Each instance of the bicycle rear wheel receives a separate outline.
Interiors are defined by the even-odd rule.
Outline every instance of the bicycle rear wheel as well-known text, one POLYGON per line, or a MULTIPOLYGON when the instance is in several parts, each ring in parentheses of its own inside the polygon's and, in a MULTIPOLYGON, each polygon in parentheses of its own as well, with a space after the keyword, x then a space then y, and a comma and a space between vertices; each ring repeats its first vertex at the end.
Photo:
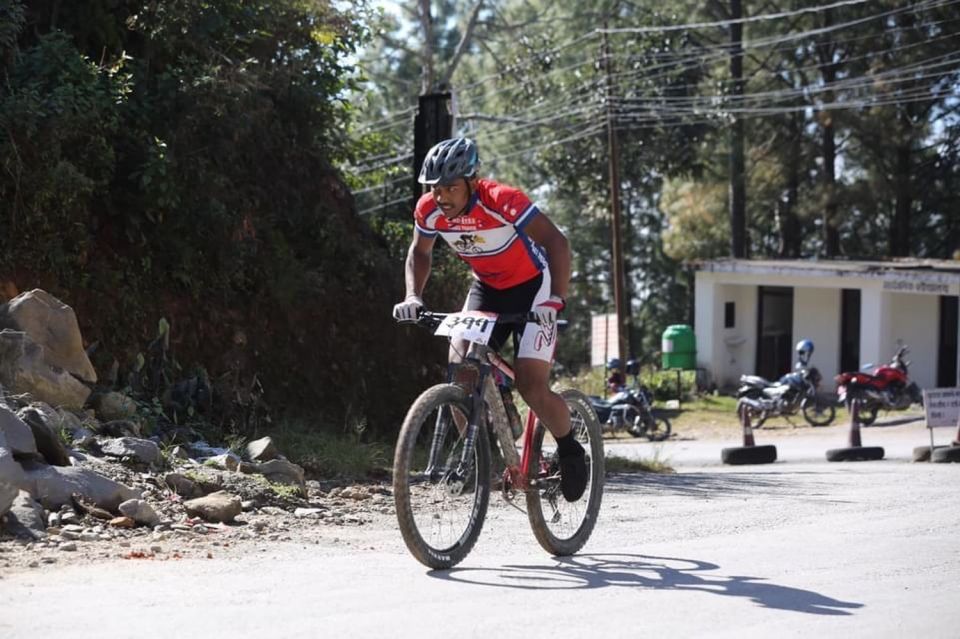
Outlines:
POLYGON ((400 530, 406 545, 415 558, 428 567, 438 569, 450 568, 464 559, 475 544, 482 528, 489 500, 490 482, 490 451, 486 423, 479 427, 473 457, 465 468, 460 468, 469 414, 469 405, 466 393, 461 387, 450 384, 442 384, 430 388, 417 399, 408 411, 397 442, 394 459, 393 491, 400 530))
POLYGON ((537 422, 533 440, 532 460, 533 468, 527 470, 533 485, 526 494, 528 516, 535 538, 545 550, 555 556, 570 555, 580 550, 588 540, 596 523, 602 500, 605 472, 604 454, 601 429, 595 413, 584 395, 576 390, 565 390, 561 394, 568 406, 575 436, 585 448, 589 480, 583 496, 575 502, 566 502, 560 491, 559 465, 555 442, 541 422, 537 422))

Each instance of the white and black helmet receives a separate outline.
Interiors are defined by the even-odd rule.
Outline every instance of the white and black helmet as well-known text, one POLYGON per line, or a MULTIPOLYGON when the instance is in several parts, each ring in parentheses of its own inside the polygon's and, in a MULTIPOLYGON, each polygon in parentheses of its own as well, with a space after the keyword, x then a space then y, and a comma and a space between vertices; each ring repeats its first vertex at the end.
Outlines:
POLYGON ((808 339, 801 339, 796 346, 796 351, 801 362, 805 362, 808 361, 814 350, 814 345, 812 341, 808 339))
POLYGON ((441 142, 432 147, 427 153, 424 159, 418 181, 423 185, 448 184, 459 178, 469 179, 476 176, 480 163, 476 144, 469 138, 452 138, 441 142))

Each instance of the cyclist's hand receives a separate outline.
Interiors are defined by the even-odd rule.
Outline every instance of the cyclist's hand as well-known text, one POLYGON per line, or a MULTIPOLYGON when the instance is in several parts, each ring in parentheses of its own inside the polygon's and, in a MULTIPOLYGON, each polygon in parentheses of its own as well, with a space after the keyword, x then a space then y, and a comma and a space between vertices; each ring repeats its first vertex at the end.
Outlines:
POLYGON ((540 325, 546 327, 554 325, 556 322, 558 313, 564 308, 565 304, 563 298, 552 294, 549 299, 539 304, 533 308, 533 312, 537 317, 540 325))
POLYGON ((416 295, 410 295, 402 302, 394 306, 393 311, 393 317, 399 321, 414 321, 418 318, 418 314, 424 305, 420 297, 416 295))

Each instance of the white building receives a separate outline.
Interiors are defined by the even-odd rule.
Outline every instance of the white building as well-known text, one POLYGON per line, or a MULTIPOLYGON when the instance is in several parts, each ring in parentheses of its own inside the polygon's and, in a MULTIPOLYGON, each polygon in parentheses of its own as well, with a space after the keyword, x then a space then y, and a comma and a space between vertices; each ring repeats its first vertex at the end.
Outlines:
POLYGON ((694 310, 698 365, 706 370, 720 388, 735 386, 741 374, 759 374, 771 380, 788 371, 795 360, 794 344, 805 337, 816 344, 811 363, 823 373, 823 390, 834 389, 834 375, 869 364, 887 363, 900 344, 909 346, 910 376, 921 388, 958 386, 958 296, 960 292, 960 261, 906 259, 882 262, 813 260, 742 260, 726 259, 697 264, 694 310))

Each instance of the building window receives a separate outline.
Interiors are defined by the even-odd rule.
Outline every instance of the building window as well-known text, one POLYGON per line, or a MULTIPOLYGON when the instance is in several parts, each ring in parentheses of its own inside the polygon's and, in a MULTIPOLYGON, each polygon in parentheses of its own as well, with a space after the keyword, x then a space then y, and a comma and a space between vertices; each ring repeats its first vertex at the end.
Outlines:
POLYGON ((735 328, 735 302, 726 302, 724 310, 724 328, 735 328))

